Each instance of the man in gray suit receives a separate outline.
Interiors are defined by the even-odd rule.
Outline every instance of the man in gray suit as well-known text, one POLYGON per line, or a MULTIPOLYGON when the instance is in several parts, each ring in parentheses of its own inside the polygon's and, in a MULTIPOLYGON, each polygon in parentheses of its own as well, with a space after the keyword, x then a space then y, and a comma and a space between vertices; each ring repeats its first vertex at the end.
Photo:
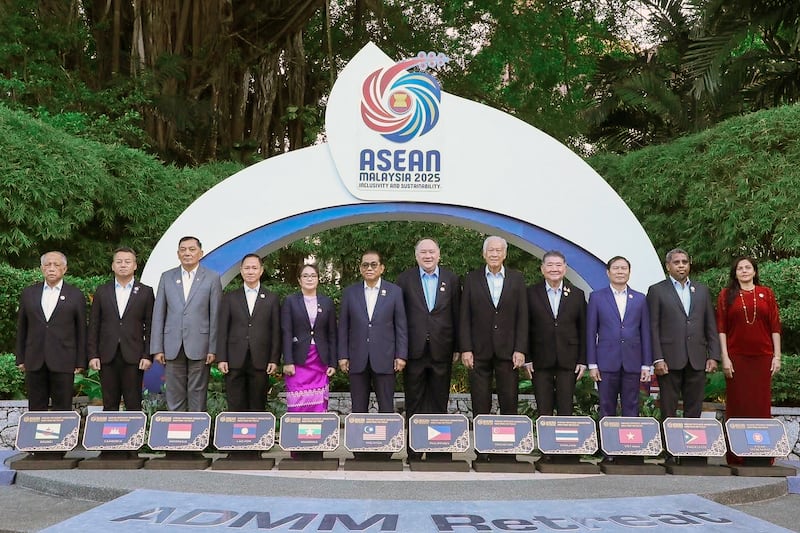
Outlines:
POLYGON ((178 253, 181 266, 164 272, 160 280, 154 306, 150 350, 157 362, 166 365, 166 392, 167 404, 170 411, 205 412, 210 365, 214 362, 217 346, 218 311, 221 302, 222 290, 219 275, 199 264, 203 254, 201 243, 196 237, 188 236, 180 239, 178 253))
POLYGON ((675 417, 681 396, 684 402, 683 417, 700 418, 707 372, 715 372, 720 356, 720 346, 712 303, 708 288, 704 285, 688 279, 691 261, 687 251, 677 248, 666 253, 666 268, 669 274, 667 279, 651 286, 647 294, 652 338, 654 366, 660 389, 660 406, 662 418, 675 417))

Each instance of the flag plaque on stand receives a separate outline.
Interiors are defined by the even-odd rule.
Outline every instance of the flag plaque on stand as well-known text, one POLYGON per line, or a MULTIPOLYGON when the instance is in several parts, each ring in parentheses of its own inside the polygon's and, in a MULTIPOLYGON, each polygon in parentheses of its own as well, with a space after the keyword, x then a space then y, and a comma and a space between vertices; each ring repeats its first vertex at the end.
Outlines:
POLYGON ((10 466, 15 470, 36 470, 71 469, 77 466, 79 459, 69 459, 64 457, 65 452, 70 451, 76 447, 79 441, 80 414, 73 411, 27 411, 20 416, 15 444, 17 449, 30 454, 15 461, 10 466))
POLYGON ((644 462, 644 456, 657 456, 663 451, 660 426, 657 420, 651 417, 604 417, 600 422, 600 444, 605 457, 601 463, 601 471, 607 474, 642 475, 657 475, 665 473, 665 469, 660 465, 644 462))
POLYGON ((727 450, 722 426, 720 422, 712 418, 685 418, 672 417, 664 419, 663 428, 666 449, 673 459, 664 464, 668 473, 676 475, 730 475, 730 469, 717 465, 709 465, 708 457, 723 457, 727 450))
POLYGON ((215 418, 214 445, 218 450, 228 452, 227 457, 215 460, 211 465, 212 470, 268 470, 274 467, 275 462, 272 458, 264 459, 260 455, 274 446, 275 438, 275 417, 272 413, 262 412, 222 412, 215 418))
POLYGON ((166 411, 156 413, 152 416, 148 441, 149 447, 155 451, 165 451, 167 456, 150 459, 145 464, 145 468, 150 469, 178 470, 193 469, 206 469, 209 465, 211 460, 202 455, 202 451, 208 447, 210 440, 210 415, 205 412, 172 412, 166 411))
POLYGON ((344 464, 344 470, 403 470, 403 460, 391 459, 392 454, 404 450, 405 440, 404 418, 398 413, 351 413, 344 418, 345 449, 355 454, 355 460, 347 460, 344 464))
POLYGON ((138 456, 138 450, 144 445, 145 439, 146 415, 140 411, 95 411, 87 415, 83 439, 83 445, 86 450, 102 452, 98 457, 82 460, 77 467, 83 469, 137 469, 142 467, 145 461, 138 456))
POLYGON ((543 456, 536 462, 536 469, 543 473, 592 474, 601 473, 598 465, 580 460, 580 455, 592 455, 598 451, 598 439, 595 420, 588 416, 552 416, 544 415, 537 418, 536 422, 538 447, 543 456))
MULTIPOLYGON (((409 445, 412 450, 419 453, 466 453, 470 448, 469 421, 463 414, 415 414, 409 420, 409 445)), ((469 462, 465 460, 453 460, 451 455, 451 460, 423 461, 415 461, 409 465, 412 471, 445 471, 468 472, 470 468, 469 462)))
POLYGON ((474 470, 478 472, 532 472, 536 469, 531 461, 518 461, 515 455, 528 455, 535 449, 532 420, 527 416, 521 415, 478 415, 473 420, 474 447, 477 454, 483 454, 488 460, 473 463, 474 470))
POLYGON ((323 459, 323 452, 335 451, 339 445, 339 431, 340 417, 334 413, 285 413, 280 420, 279 443, 281 448, 286 451, 291 451, 292 459, 282 459, 278 464, 278 470, 337 470, 339 466, 339 459, 323 459))
POLYGON ((783 477, 796 475, 796 470, 792 468, 773 465, 774 458, 787 456, 791 452, 785 427, 779 419, 739 418, 726 420, 725 424, 727 432, 730 451, 743 460, 743 465, 728 465, 734 475, 752 477, 783 477))

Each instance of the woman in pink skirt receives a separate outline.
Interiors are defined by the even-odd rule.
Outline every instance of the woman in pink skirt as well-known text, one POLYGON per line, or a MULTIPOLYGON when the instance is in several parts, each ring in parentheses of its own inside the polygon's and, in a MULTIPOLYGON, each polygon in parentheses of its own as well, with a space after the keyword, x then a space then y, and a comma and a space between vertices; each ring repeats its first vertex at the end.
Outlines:
POLYGON ((337 328, 334 302, 329 297, 316 293, 319 282, 319 272, 316 266, 308 264, 301 267, 298 276, 301 292, 292 294, 286 297, 281 310, 281 320, 284 364, 283 369, 287 392, 287 411, 292 412, 327 412, 329 393, 329 378, 335 373, 337 364, 336 348, 337 344, 337 328))

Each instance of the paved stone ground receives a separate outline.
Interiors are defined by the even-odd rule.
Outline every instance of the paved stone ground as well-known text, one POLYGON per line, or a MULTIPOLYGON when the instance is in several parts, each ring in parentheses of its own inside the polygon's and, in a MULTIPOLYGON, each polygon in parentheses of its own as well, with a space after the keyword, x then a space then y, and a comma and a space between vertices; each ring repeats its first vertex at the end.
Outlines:
POLYGON ((36 531, 58 523, 138 488, 197 493, 220 493, 240 495, 310 498, 342 497, 360 499, 423 500, 535 500, 645 496, 676 494, 697 494, 793 531, 800 529, 800 495, 787 494, 787 478, 705 477, 673 476, 566 476, 549 474, 421 473, 406 471, 387 473, 340 471, 326 473, 279 471, 249 472, 136 470, 132 471, 71 470, 67 471, 17 471, 15 485, 0 487, 0 531, 36 531))

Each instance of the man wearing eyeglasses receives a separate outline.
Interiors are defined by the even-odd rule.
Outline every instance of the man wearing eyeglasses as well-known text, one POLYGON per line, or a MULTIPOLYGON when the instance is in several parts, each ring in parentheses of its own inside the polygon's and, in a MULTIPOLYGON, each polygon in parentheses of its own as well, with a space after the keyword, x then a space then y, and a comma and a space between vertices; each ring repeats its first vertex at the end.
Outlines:
POLYGON ((406 364, 408 349, 407 325, 402 292, 398 286, 381 278, 385 269, 379 252, 369 250, 362 255, 360 270, 363 280, 344 289, 342 296, 338 334, 339 366, 342 371, 349 374, 352 408, 352 412, 360 413, 368 412, 370 391, 375 391, 379 412, 384 413, 394 412, 393 398, 396 372, 402 371, 406 364))

